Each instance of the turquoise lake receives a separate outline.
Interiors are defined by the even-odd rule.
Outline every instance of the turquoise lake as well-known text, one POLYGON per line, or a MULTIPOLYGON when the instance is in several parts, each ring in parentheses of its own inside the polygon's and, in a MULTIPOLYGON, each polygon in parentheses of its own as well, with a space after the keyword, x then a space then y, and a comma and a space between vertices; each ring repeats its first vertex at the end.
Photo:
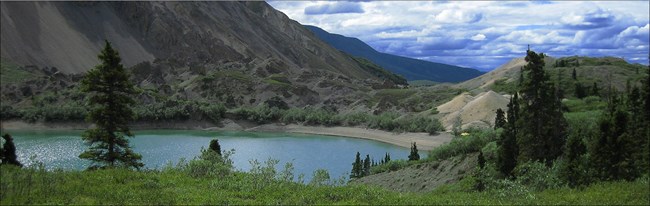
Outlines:
MULTIPOLYGON (((318 169, 328 169, 331 178, 348 177, 357 151, 361 153, 363 159, 367 153, 374 159, 378 161, 383 158, 386 152, 390 153, 392 159, 407 159, 410 149, 376 141, 353 138, 317 135, 276 133, 197 131, 193 130, 151 130, 149 131, 134 131, 135 137, 129 139, 134 151, 142 155, 145 168, 154 169, 159 169, 170 163, 175 164, 182 158, 188 160, 192 159, 199 154, 202 147, 207 148, 211 139, 219 139, 222 150, 234 149, 235 153, 232 157, 236 169, 242 171, 249 171, 251 167, 250 160, 257 160, 261 162, 272 158, 280 161, 276 168, 280 171, 288 161, 293 163, 295 175, 304 174, 306 182, 310 180, 313 172, 318 169)), ((13 135, 19 161, 26 165, 30 165, 36 162, 43 162, 47 169, 82 170, 88 167, 90 163, 84 160, 79 159, 78 155, 88 148, 81 139, 80 135, 83 131, 5 131, 13 135)), ((426 156, 425 152, 419 152, 422 157, 426 156)))

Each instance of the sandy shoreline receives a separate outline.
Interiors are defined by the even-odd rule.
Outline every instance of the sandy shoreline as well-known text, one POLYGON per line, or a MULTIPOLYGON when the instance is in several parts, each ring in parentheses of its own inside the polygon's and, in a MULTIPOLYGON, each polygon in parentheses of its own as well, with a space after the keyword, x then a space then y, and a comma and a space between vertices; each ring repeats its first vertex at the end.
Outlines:
MULTIPOLYGON (((403 147, 410 148, 412 142, 416 142, 419 150, 427 151, 442 144, 449 142, 453 137, 447 133, 441 133, 437 135, 430 135, 426 133, 395 133, 372 129, 353 127, 341 127, 307 126, 292 124, 287 125, 275 123, 260 125, 253 124, 249 122, 235 121, 226 119, 219 126, 208 122, 192 121, 166 122, 158 122, 152 123, 140 122, 132 125, 132 129, 136 130, 141 129, 175 129, 198 130, 210 130, 219 131, 223 130, 236 131, 269 132, 279 132, 309 134, 338 136, 373 140, 391 144, 403 147)), ((33 123, 12 120, 12 121, 2 121, 2 128, 12 130, 81 130, 89 128, 91 125, 83 122, 33 123)))

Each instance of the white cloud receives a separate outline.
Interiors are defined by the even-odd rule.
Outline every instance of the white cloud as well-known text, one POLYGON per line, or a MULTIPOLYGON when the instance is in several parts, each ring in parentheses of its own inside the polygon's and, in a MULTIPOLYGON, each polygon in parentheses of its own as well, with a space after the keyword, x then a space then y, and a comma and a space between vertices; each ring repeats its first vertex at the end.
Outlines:
POLYGON ((482 18, 482 14, 478 12, 467 11, 465 10, 447 9, 449 10, 444 10, 440 13, 434 17, 436 22, 449 23, 475 23, 481 20, 482 18))
POLYGON ((476 41, 482 41, 486 39, 486 36, 483 34, 477 34, 473 36, 469 39, 476 41))

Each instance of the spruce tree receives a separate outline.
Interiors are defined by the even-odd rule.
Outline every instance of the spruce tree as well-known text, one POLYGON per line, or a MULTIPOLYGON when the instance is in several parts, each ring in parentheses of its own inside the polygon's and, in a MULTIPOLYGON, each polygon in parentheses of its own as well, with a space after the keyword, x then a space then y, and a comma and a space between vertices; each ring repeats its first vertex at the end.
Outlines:
POLYGON ((370 175, 370 169, 371 167, 370 158, 368 154, 367 155, 363 162, 363 176, 366 176, 370 175))
POLYGON ((420 159, 420 156, 419 156, 417 147, 415 142, 413 142, 411 149, 410 155, 408 157, 410 162, 411 161, 416 161, 420 159))
POLYGON ((4 139, 4 143, 2 149, 1 156, 2 158, 0 164, 9 164, 14 165, 22 168, 22 164, 17 160, 16 149, 12 136, 9 134, 5 134, 1 137, 4 139))
POLYGON ((209 146, 210 150, 215 152, 219 155, 221 156, 222 155, 221 151, 221 147, 218 141, 218 139, 213 139, 212 141, 211 139, 209 146))
POLYGON ((623 144, 619 139, 625 132, 627 129, 628 118, 627 113, 621 108, 619 99, 614 95, 608 102, 607 110, 599 121, 599 134, 597 138, 595 138, 590 150, 590 162, 598 178, 602 180, 615 180, 621 178, 621 165, 623 144))
POLYGON ((482 151, 479 151, 479 154, 477 158, 477 162, 480 169, 486 168, 485 167, 486 161, 485 159, 482 151))
POLYGON ((645 147, 647 144, 648 138, 645 130, 649 127, 644 118, 643 103, 642 95, 640 89, 634 85, 626 99, 626 108, 628 113, 629 119, 625 133, 618 140, 623 144, 624 150, 622 155, 625 162, 623 163, 624 171, 622 175, 624 179, 631 180, 641 175, 646 167, 647 162, 645 162, 646 158, 645 147))
POLYGON ((85 131, 82 135, 82 139, 92 147, 87 150, 78 156, 83 159, 91 160, 94 164, 89 168, 124 167, 133 167, 137 169, 145 165, 139 161, 143 158, 131 149, 127 137, 134 137, 127 124, 133 119, 134 113, 130 107, 134 102, 132 96, 135 92, 134 86, 129 80, 129 75, 121 63, 121 59, 118 52, 112 48, 110 43, 106 40, 105 47, 98 56, 102 63, 87 72, 87 73, 81 81, 81 91, 85 92, 88 96, 89 111, 86 118, 97 127, 85 131))
POLYGON ((576 83, 575 84, 575 97, 581 99, 582 99, 587 96, 585 89, 582 85, 582 84, 578 82, 576 83))
POLYGON ((518 162, 537 161, 545 161, 546 165, 551 165, 552 161, 561 155, 566 137, 566 130, 567 124, 561 110, 561 104, 553 85, 549 83, 549 78, 544 70, 544 53, 538 54, 528 49, 526 58, 527 64, 524 68, 526 72, 527 76, 523 84, 520 89, 521 95, 521 108, 517 124, 518 133, 516 138, 519 148, 519 153, 518 162))
POLYGON ((592 86, 591 93, 592 96, 600 96, 600 90, 596 82, 594 82, 592 86))
POLYGON ((573 80, 577 80, 577 75, 576 70, 574 67, 572 73, 572 78, 573 80))
POLYGON ((362 173, 362 168, 363 166, 361 160, 359 151, 358 153, 357 151, 354 163, 351 165, 353 165, 352 170, 350 176, 350 178, 360 178, 362 173))
POLYGON ((498 108, 496 112, 495 122, 494 129, 503 128, 504 128, 506 124, 505 115, 504 111, 500 108, 498 108))
POLYGON ((517 137, 517 132, 516 123, 518 118, 518 114, 519 110, 518 95, 515 93, 508 104, 507 117, 507 122, 504 128, 504 130, 499 139, 497 139, 497 169, 505 176, 512 176, 512 171, 515 167, 517 163, 518 152, 517 137))
MULTIPOLYGON (((644 125, 650 125, 650 68, 647 68, 648 73, 645 80, 642 84, 643 95, 642 99, 644 107, 643 109, 644 119, 644 125)), ((643 128, 646 131, 641 131, 641 133, 646 135, 640 136, 645 142, 645 146, 643 158, 643 163, 645 166, 644 171, 650 171, 650 127, 647 126, 643 128)))
MULTIPOLYGON (((583 141, 583 135, 590 131, 573 131, 569 137, 565 146, 564 151, 564 164, 561 169, 561 176, 572 188, 581 185, 587 184, 587 183, 584 177, 585 176, 584 171, 583 161, 583 157, 586 152, 586 147, 583 141)), ((578 129, 582 129, 584 127, 578 127, 578 129)))

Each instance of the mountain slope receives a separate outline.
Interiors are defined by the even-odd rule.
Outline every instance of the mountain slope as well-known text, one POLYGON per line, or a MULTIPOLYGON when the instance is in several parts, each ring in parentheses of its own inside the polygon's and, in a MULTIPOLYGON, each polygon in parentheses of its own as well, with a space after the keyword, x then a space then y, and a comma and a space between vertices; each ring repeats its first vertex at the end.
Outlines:
POLYGON ((370 76, 357 67, 353 61, 320 41, 299 25, 263 2, 94 2, 90 3, 74 2, 2 2, 2 57, 24 65, 53 66, 64 72, 73 73, 83 72, 98 63, 95 56, 103 44, 103 39, 108 39, 121 52, 126 65, 130 66, 143 61, 170 58, 183 59, 184 63, 217 63, 233 61, 248 62, 255 59, 277 59, 285 63, 288 67, 325 69, 357 77, 365 78, 370 76))
POLYGON ((478 76, 483 73, 477 70, 438 63, 420 60, 398 56, 379 52, 358 39, 347 37, 341 35, 329 33, 317 27, 305 25, 315 34, 324 41, 336 48, 352 55, 362 57, 368 59, 378 65, 393 72, 401 75, 410 80, 429 80, 439 82, 458 82, 470 79, 478 76))
MULTIPOLYGON (((18 65, 16 72, 43 70, 48 76, 58 72, 66 75, 81 74, 98 64, 97 55, 107 39, 120 52, 124 66, 129 67, 136 84, 145 91, 139 98, 146 103, 159 102, 169 99, 190 100, 206 100, 210 102, 225 102, 228 107, 254 106, 273 98, 286 102, 291 106, 301 107, 328 104, 344 107, 358 100, 374 88, 390 88, 395 86, 394 78, 378 69, 369 67, 322 41, 306 28, 263 2, 26 2, 2 2, 1 6, 1 52, 2 62, 18 65)), ((3 102, 20 102, 31 95, 73 87, 76 82, 73 77, 49 78, 60 82, 48 83, 48 79, 29 79, 35 81, 3 87, 3 102)))

